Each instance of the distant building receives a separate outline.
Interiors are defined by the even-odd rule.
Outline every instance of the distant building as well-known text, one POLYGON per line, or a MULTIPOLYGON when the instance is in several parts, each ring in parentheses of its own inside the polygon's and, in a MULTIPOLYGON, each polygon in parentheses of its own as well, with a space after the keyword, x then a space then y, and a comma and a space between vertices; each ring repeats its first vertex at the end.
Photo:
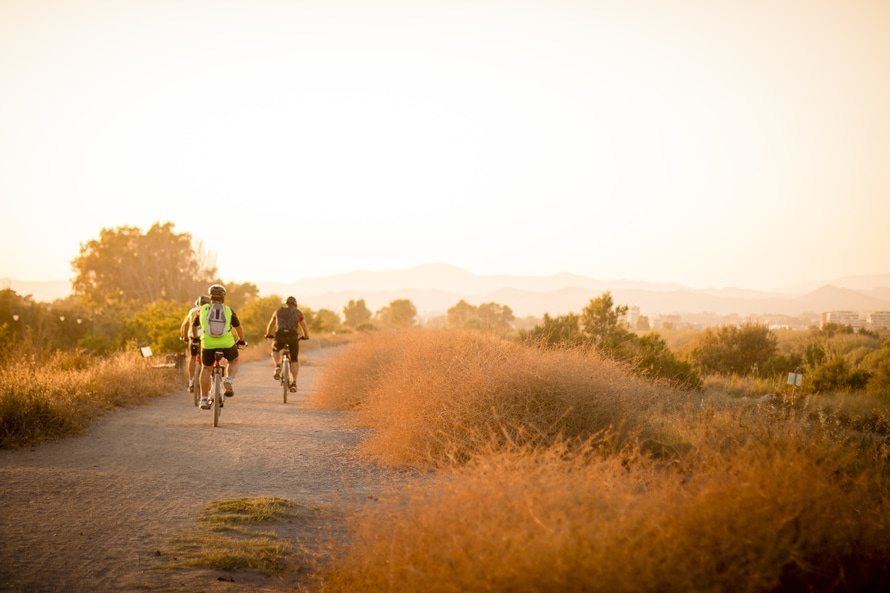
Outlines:
POLYGON ((870 327, 878 329, 890 329, 890 311, 876 311, 867 315, 867 322, 870 327))
POLYGON ((639 306, 631 305, 628 309, 625 315, 625 319, 627 323, 630 327, 635 327, 638 320, 640 316, 640 310, 639 306))
POLYGON ((839 311, 830 311, 822 313, 821 318, 820 328, 824 328, 827 324, 833 324, 843 326, 849 326, 858 329, 863 327, 863 320, 858 313, 851 311, 841 310, 839 311))

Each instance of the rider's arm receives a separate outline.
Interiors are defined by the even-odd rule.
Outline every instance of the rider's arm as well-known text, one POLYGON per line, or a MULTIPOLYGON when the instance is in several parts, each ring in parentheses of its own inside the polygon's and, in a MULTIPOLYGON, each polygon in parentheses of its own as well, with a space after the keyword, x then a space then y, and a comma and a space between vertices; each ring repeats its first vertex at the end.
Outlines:
POLYGON ((300 319, 299 323, 300 327, 302 330, 304 337, 308 338, 309 337, 309 333, 307 323, 306 325, 305 319, 300 319))
POLYGON ((234 311, 232 313, 231 327, 235 332, 238 335, 239 341, 244 342, 244 331, 240 321, 234 311))
POLYGON ((273 314, 269 321, 267 325, 266 331, 266 335, 272 335, 272 329, 273 325, 277 325, 277 315, 273 313, 273 314))
POLYGON ((180 336, 182 340, 186 340, 191 330, 191 326, 193 321, 191 317, 187 315, 182 324, 180 328, 180 336))

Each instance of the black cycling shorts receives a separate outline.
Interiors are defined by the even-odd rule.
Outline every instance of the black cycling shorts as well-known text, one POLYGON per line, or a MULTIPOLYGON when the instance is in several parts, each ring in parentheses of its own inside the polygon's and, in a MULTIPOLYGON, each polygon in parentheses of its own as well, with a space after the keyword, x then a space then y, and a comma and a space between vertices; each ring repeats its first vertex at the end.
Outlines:
POLYGON ((189 346, 189 350, 192 357, 198 356, 201 352, 201 348, 200 341, 191 341, 189 346))
POLYGON ((215 359, 215 353, 219 352, 223 353, 223 357, 230 362, 231 362, 237 359, 239 355, 237 345, 229 348, 220 348, 202 349, 201 352, 203 366, 213 366, 215 359))
POLYGON ((290 359, 293 361, 297 360, 299 349, 299 338, 295 335, 284 335, 276 334, 276 335, 273 347, 273 351, 277 352, 283 350, 287 346, 290 352, 290 359))

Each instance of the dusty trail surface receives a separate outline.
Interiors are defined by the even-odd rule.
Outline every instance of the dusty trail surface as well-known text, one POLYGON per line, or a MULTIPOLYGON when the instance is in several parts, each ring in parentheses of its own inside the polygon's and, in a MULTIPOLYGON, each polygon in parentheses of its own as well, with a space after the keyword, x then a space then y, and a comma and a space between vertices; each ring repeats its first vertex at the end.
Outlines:
MULTIPOLYGON (((300 391, 283 404, 268 361, 244 363, 236 380, 236 394, 223 408, 220 428, 212 429, 210 412, 196 410, 185 390, 153 401, 147 406, 119 410, 98 421, 85 434, 21 451, 0 451, 0 591, 66 591, 193 590, 194 584, 172 571, 159 571, 157 554, 173 536, 193 524, 208 500, 231 497, 269 495, 346 510, 355 507, 401 476, 358 458, 354 450, 361 431, 347 426, 345 413, 307 409, 304 404, 329 353, 312 351, 300 371, 300 391)), ((214 575, 204 575, 208 589, 216 588, 214 575)), ((273 588, 294 586, 292 582, 272 582, 273 588)), ((255 588, 269 588, 268 583, 254 583, 255 588)), ((327 531, 341 528, 333 522, 327 531)))

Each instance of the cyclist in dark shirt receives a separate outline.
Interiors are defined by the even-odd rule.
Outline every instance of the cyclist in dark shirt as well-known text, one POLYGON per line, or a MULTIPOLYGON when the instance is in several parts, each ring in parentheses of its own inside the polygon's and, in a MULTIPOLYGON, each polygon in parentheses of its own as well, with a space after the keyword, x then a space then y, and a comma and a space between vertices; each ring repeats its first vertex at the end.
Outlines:
POLYGON ((293 379, 291 387, 295 387, 299 367, 298 358, 300 334, 301 329, 304 338, 308 340, 309 334, 304 315, 297 307, 297 300, 291 295, 286 301, 285 305, 278 309, 271 317, 266 329, 266 338, 274 338, 271 356, 275 365, 274 379, 279 381, 281 369, 281 351, 286 345, 289 349, 293 372, 293 379))

